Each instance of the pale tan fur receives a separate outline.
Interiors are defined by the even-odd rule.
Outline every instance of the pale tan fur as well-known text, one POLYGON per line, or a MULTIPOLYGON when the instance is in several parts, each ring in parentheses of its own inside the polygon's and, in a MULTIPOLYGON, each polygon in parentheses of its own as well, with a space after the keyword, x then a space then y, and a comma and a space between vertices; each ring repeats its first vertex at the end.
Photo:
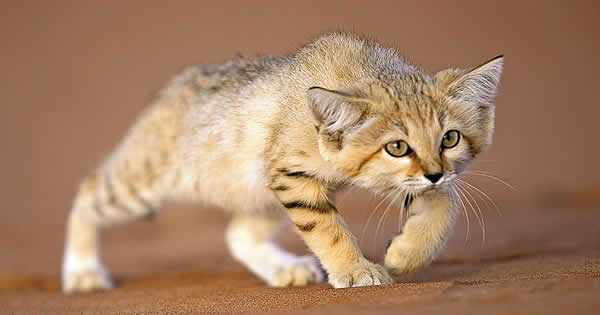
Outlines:
POLYGON ((63 271, 63 291, 72 292, 111 288, 112 283, 99 255, 99 232, 102 228, 131 219, 150 216, 167 200, 201 201, 231 210, 234 218, 227 229, 226 239, 233 256, 272 286, 304 285, 322 280, 320 268, 311 257, 297 257, 277 247, 271 239, 288 216, 328 274, 329 283, 335 287, 387 284, 393 281, 384 268, 365 259, 334 204, 334 192, 353 183, 379 193, 411 194, 410 216, 402 234, 392 241, 385 259, 386 264, 393 272, 407 272, 430 262, 438 252, 451 229, 455 213, 449 188, 453 178, 490 143, 493 126, 493 100, 502 65, 502 57, 471 70, 447 70, 430 77, 402 60, 395 51, 351 34, 325 34, 288 58, 238 59, 225 64, 191 66, 175 77, 157 96, 112 155, 82 183, 69 219, 63 271), (400 158, 391 157, 382 147, 396 140, 406 140, 415 152, 400 158), (449 129, 459 130, 464 137, 455 148, 440 151, 441 136, 449 129), (425 182, 424 176, 436 172, 444 175, 438 184, 425 182))

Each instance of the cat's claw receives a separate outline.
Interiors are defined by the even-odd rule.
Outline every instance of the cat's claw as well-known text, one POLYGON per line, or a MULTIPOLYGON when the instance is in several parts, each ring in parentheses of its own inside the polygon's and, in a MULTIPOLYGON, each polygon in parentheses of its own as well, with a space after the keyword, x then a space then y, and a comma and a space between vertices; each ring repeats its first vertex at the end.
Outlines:
POLYGON ((364 260, 351 266, 342 272, 329 273, 329 283, 335 288, 359 287, 364 286, 379 285, 392 284, 393 280, 388 273, 385 268, 379 265, 364 260))
POLYGON ((274 287, 291 287, 304 286, 315 283, 321 282, 323 279, 323 273, 314 257, 307 256, 305 257, 301 257, 292 263, 289 264, 279 270, 272 281, 270 281, 270 285, 274 287))

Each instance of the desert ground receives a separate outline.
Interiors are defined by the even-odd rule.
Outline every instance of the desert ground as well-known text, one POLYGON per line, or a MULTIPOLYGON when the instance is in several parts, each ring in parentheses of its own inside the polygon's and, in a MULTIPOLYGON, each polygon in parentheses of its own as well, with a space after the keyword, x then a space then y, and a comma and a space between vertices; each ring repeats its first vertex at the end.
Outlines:
MULTIPOLYGON (((600 70, 600 2, 596 1, 285 1, 73 1, 3 1, 0 10, 0 144, 0 313, 36 314, 133 313, 276 312, 362 314, 370 313, 411 314, 599 314, 600 304, 600 175, 598 168, 598 74, 600 70), (118 283, 114 291, 66 296, 60 292, 60 271, 66 220, 79 179, 89 173, 111 150, 140 111, 167 79, 188 64, 221 62, 234 56, 287 55, 323 32, 343 30, 361 33, 398 49, 405 58, 431 74, 448 67, 470 67, 503 53, 506 62, 496 103, 496 129, 492 147, 469 168, 507 181, 514 189, 484 176, 464 177, 491 196, 499 209, 479 195, 485 223, 485 239, 480 222, 468 206, 469 226, 463 213, 447 247, 433 264, 388 286, 333 290, 324 283, 304 288, 269 288, 231 258, 226 251, 222 233, 230 215, 220 209, 199 205, 169 205, 154 219, 104 230, 104 259, 118 283)), ((352 190, 340 194, 338 207, 354 233, 360 238, 368 217, 380 200, 364 191, 352 190)), ((380 208, 359 242, 366 256, 381 262, 385 243, 398 229, 398 209, 391 209, 378 232, 376 226, 383 214, 380 208)), ((296 253, 309 254, 291 227, 281 232, 281 244, 296 253)))
MULTIPOLYGON (((596 209, 502 209, 501 217, 492 209, 485 210, 486 236, 485 243, 475 215, 471 214, 470 237, 466 239, 466 223, 461 220, 446 251, 434 264, 412 275, 397 279, 396 285, 342 289, 333 289, 324 284, 300 288, 269 288, 231 258, 224 247, 223 232, 227 215, 215 209, 201 209, 191 206, 178 206, 169 208, 150 222, 139 222, 129 226, 106 230, 104 235, 106 260, 119 285, 114 291, 66 296, 61 293, 58 272, 63 233, 61 218, 31 222, 27 231, 17 222, 5 225, 2 230, 1 248, 11 254, 3 257, 0 278, 0 313, 76 313, 223 312, 227 313, 281 311, 332 314, 398 313, 427 314, 445 313, 452 314, 478 313, 501 314, 595 314, 600 306, 600 211, 596 209)), ((393 235, 397 211, 380 232, 378 246, 373 246, 374 223, 362 243, 368 256, 376 261, 382 255, 383 239, 393 235)), ((289 227, 281 233, 282 245, 298 253, 306 253, 305 247, 289 227)), ((355 200, 342 193, 342 207, 357 204, 372 209, 375 201, 355 200)), ((359 235, 365 218, 355 214, 349 225, 359 235)))

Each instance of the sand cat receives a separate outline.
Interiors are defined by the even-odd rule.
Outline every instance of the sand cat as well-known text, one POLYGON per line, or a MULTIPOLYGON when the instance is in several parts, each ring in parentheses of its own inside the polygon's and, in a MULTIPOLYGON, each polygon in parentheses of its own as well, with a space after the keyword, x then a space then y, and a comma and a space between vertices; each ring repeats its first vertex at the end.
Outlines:
POLYGON ((192 65, 173 78, 156 96, 112 154, 81 183, 69 217, 63 266, 62 284, 65 293, 113 288, 113 283, 101 260, 99 232, 109 226, 152 215, 168 200, 181 200, 208 203, 232 211, 232 220, 226 230, 226 242, 233 256, 270 286, 302 286, 323 280, 322 268, 327 274, 328 282, 336 288, 393 283, 388 271, 398 274, 409 272, 430 262, 440 250, 451 231, 456 213, 454 204, 453 181, 469 162, 490 144, 494 125, 494 99, 503 63, 501 56, 471 69, 449 69, 430 75, 407 63, 394 50, 352 34, 334 33, 321 36, 291 56, 282 58, 237 59, 224 64, 192 65), (385 258, 385 267, 366 260, 335 205, 334 192, 349 185, 357 185, 379 194, 396 194, 411 214, 402 232, 390 242, 385 258), (298 257, 279 248, 272 240, 274 233, 289 220, 318 259, 298 257))

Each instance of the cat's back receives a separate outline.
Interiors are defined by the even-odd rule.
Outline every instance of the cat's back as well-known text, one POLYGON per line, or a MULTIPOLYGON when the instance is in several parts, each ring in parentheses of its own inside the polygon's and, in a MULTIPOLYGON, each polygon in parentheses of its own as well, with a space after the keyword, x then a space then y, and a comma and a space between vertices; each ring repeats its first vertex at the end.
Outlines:
POLYGON ((219 64, 196 64, 185 67, 182 71, 175 75, 157 95, 157 101, 165 101, 175 98, 184 98, 188 102, 197 105, 203 105, 200 103, 209 101, 213 98, 228 97, 238 94, 241 90, 250 85, 258 79, 276 71, 279 66, 285 62, 284 58, 272 57, 262 57, 250 59, 250 58, 239 57, 219 64))

